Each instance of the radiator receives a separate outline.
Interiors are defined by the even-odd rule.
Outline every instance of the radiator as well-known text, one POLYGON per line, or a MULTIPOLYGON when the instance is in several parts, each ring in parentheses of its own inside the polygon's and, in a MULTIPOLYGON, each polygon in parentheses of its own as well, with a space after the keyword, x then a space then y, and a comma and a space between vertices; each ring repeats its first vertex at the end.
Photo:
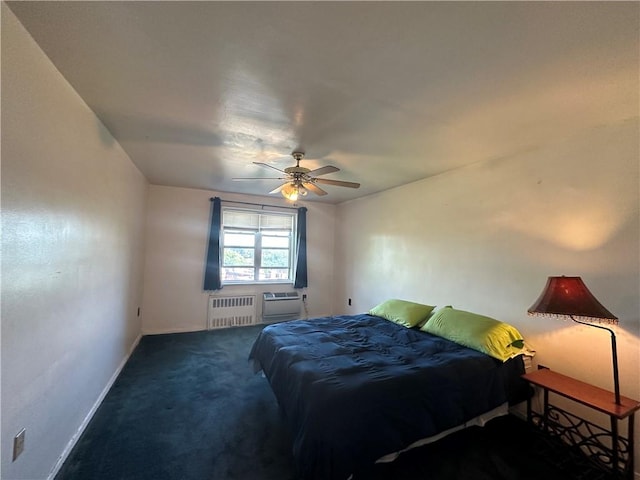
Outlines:
POLYGON ((285 292, 281 293, 264 293, 263 298, 262 321, 266 322, 288 320, 299 318, 302 305, 302 301, 298 292, 285 292))
POLYGON ((243 295, 229 296, 213 295, 209 296, 208 309, 208 329, 213 329, 256 324, 256 295, 243 295))

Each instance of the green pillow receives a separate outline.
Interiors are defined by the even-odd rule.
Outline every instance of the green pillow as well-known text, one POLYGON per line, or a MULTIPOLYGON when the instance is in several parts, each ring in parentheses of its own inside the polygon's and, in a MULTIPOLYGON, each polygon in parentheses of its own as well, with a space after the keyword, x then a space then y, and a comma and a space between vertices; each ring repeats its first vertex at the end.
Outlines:
POLYGON ((441 309, 434 313, 427 323, 420 328, 421 330, 447 339, 467 347, 480 351, 501 361, 505 361, 521 352, 524 345, 523 337, 516 328, 508 324, 489 317, 447 307, 441 309))
POLYGON ((371 315, 378 316, 408 328, 414 327, 422 323, 427 319, 435 307, 431 306, 402 300, 396 299, 391 299, 382 303, 371 309, 368 313, 371 315))

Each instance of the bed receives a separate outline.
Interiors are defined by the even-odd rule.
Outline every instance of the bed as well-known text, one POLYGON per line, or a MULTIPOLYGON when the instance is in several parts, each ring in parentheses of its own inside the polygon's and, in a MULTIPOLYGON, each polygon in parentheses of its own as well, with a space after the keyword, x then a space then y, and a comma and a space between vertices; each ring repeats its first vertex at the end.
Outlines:
POLYGON ((381 458, 402 450, 422 439, 431 438, 512 402, 524 401, 528 387, 519 377, 525 370, 521 356, 502 361, 436 335, 397 324, 377 316, 360 314, 351 316, 337 316, 287 322, 265 326, 255 341, 249 356, 256 371, 262 370, 269 382, 293 435, 293 452, 298 475, 305 480, 344 480, 368 468, 381 458))

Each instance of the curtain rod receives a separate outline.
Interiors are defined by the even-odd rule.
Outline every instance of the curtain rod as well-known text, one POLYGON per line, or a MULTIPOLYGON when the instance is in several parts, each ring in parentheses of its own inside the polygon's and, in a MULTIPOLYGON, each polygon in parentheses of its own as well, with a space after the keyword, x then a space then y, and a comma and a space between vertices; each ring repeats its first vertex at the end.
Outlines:
MULTIPOLYGON (((248 202, 238 201, 234 201, 219 199, 222 201, 220 202, 239 204, 258 206, 263 207, 261 208, 268 207, 274 208, 289 209, 298 210, 299 207, 293 207, 274 205, 248 202)), ((218 197, 212 197, 211 196, 210 201, 212 201, 216 198, 220 198, 218 197)))

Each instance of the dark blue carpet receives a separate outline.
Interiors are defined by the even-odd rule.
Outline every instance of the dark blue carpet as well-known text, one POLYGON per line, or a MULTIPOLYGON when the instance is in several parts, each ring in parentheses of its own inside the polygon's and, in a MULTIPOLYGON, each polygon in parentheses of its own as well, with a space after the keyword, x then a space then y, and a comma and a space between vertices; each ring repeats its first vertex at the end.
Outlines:
MULTIPOLYGON (((260 375, 253 374, 247 360, 251 346, 262 326, 253 326, 225 330, 150 336, 143 338, 57 476, 55 480, 292 480, 296 478, 291 455, 291 440, 267 381, 260 375)), ((581 477, 554 469, 545 460, 545 454, 535 450, 533 436, 524 422, 510 416, 493 420, 484 428, 472 428, 452 435, 437 443, 407 452, 391 464, 380 465, 356 475, 356 480, 386 479, 473 480, 564 480, 581 477)))
POLYGON ((57 480, 70 479, 112 480, 213 479, 292 479, 291 441, 279 415, 276 401, 265 379, 253 373, 247 360, 249 350, 261 327, 257 326, 215 331, 147 336, 143 338, 57 476, 57 480))

